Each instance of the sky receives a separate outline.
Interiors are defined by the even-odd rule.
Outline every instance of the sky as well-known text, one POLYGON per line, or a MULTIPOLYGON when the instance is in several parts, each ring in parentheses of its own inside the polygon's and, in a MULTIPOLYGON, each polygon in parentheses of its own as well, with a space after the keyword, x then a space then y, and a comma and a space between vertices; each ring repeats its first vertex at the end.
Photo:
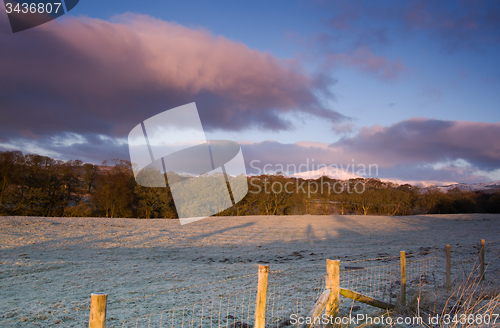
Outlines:
POLYGON ((255 1, 113 1, 82 0, 69 13, 55 20, 25 31, 12 33, 4 7, 0 4, 0 150, 20 150, 66 160, 75 159, 96 163, 113 158, 129 159, 127 135, 139 122, 166 110, 192 102, 196 103, 207 138, 239 141, 249 173, 272 173, 288 166, 314 171, 314 165, 351 165, 360 176, 409 181, 431 181, 472 183, 500 180, 500 2, 496 1, 255 1), (375 172, 357 171, 370 165, 379 167, 375 172))

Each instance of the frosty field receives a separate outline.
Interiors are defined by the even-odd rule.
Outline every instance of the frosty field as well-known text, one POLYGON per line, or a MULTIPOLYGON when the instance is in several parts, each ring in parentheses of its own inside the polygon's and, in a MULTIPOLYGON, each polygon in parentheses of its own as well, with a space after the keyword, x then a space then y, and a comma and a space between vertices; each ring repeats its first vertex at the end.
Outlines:
MULTIPOLYGON (((123 320, 207 300, 241 290, 256 288, 257 264, 268 264, 271 270, 270 283, 273 271, 290 272, 283 279, 293 285, 321 276, 325 271, 325 259, 338 259, 346 261, 399 255, 399 250, 406 250, 410 254, 425 250, 442 250, 447 243, 455 247, 454 260, 472 253, 480 239, 486 239, 489 258, 499 259, 500 215, 475 214, 471 215, 431 215, 400 217, 374 216, 297 216, 213 217, 182 226, 178 220, 160 220, 79 218, 0 217, 0 327, 80 327, 85 326, 88 319, 90 293, 108 293, 107 327, 119 326, 123 320)), ((487 272, 492 275, 499 273, 498 261, 493 261, 487 272)))

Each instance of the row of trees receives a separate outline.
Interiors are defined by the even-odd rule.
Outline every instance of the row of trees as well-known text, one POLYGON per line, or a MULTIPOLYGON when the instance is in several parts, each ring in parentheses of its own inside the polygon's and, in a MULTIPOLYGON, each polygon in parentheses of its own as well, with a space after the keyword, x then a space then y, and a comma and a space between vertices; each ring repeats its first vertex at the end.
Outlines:
MULTIPOLYGON (((33 154, 25 155, 18 151, 0 152, 0 215, 69 216, 166 218, 177 218, 175 205, 169 188, 152 188, 139 186, 135 181, 129 161, 115 160, 98 165, 83 163, 78 160, 64 162, 47 157, 33 154)), ((409 185, 398 185, 382 182, 376 179, 357 179, 346 181, 335 180, 324 177, 317 180, 304 180, 286 177, 282 174, 248 177, 249 192, 241 202, 219 214, 224 216, 255 215, 345 214, 405 215, 429 213, 470 213, 479 212, 500 213, 500 192, 493 194, 478 192, 464 192, 457 188, 445 193, 433 188, 423 190, 409 185)))
POLYGON ((176 214, 172 197, 168 188, 147 188, 139 186, 135 182, 129 161, 115 160, 111 163, 105 162, 101 165, 85 164, 78 160, 65 162, 47 157, 33 154, 25 155, 18 151, 0 152, 0 215, 68 216, 143 217, 153 217, 174 218, 176 214))

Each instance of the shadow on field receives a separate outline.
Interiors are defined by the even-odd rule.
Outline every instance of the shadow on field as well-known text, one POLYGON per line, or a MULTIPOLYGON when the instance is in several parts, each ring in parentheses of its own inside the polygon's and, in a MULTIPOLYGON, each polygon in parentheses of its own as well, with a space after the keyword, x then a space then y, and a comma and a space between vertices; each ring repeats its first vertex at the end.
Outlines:
POLYGON ((229 227, 221 229, 211 232, 199 235, 194 235, 189 238, 191 239, 202 239, 206 238, 220 234, 222 234, 226 232, 234 230, 247 228, 256 224, 254 221, 231 227, 229 227))

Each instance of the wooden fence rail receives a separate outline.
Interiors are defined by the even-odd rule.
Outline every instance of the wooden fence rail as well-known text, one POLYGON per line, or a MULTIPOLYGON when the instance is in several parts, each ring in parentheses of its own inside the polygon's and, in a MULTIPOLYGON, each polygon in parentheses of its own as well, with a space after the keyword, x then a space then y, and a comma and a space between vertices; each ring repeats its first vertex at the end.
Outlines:
POLYGON ((396 306, 393 304, 384 302, 365 295, 343 288, 340 289, 340 294, 345 297, 348 298, 379 308, 389 310, 394 309, 396 306))
POLYGON ((320 316, 323 311, 326 307, 329 300, 330 299, 331 291, 330 289, 326 289, 321 295, 320 297, 312 309, 309 313, 307 317, 311 319, 309 320, 305 320, 305 322, 299 327, 302 328, 309 328, 314 326, 316 321, 320 316))

